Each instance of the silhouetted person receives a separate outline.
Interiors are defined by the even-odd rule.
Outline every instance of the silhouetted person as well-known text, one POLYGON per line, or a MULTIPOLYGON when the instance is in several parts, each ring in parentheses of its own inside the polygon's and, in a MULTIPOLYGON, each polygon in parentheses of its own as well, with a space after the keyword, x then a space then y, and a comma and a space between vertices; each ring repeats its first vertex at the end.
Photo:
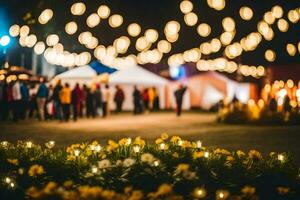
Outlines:
POLYGON ((96 86, 95 97, 95 103, 96 113, 100 116, 102 116, 103 112, 102 114, 102 94, 101 87, 99 84, 96 86))
POLYGON ((107 85, 105 85, 105 87, 102 92, 102 96, 103 112, 103 117, 105 117, 109 115, 109 107, 110 93, 109 86, 107 85))
POLYGON ((143 100, 142 98, 143 102, 143 106, 144 110, 149 110, 149 94, 148 90, 150 89, 146 88, 143 90, 142 96, 143 100))
POLYGON ((116 88, 116 92, 114 97, 114 101, 116 105, 116 113, 118 113, 122 111, 122 107, 125 97, 124 91, 117 85, 116 88))
POLYGON ((40 80, 40 85, 37 92, 37 105, 39 113, 40 120, 42 120, 42 122, 45 118, 45 108, 46 102, 48 95, 48 90, 45 84, 45 81, 42 77, 40 80))
POLYGON ((137 86, 134 86, 133 98, 134 108, 134 114, 140 114, 142 111, 142 95, 140 91, 138 90, 137 86))
POLYGON ((153 111, 159 111, 160 108, 159 103, 159 96, 156 88, 155 87, 153 88, 154 94, 153 107, 153 111))
POLYGON ((180 84, 178 88, 174 93, 176 100, 176 112, 177 116, 180 116, 182 111, 182 107, 183 97, 185 92, 187 88, 180 84))
POLYGON ((61 115, 62 111, 60 99, 59 95, 62 88, 61 82, 59 79, 58 81, 54 88, 52 96, 53 103, 54 109, 54 115, 56 119, 61 120, 62 120, 62 116, 61 115))
POLYGON ((20 118, 21 116, 22 102, 21 86, 19 81, 18 80, 13 84, 12 89, 13 104, 12 108, 13 114, 13 119, 16 123, 20 118))
POLYGON ((275 98, 273 98, 275 97, 271 98, 269 102, 269 106, 267 107, 269 107, 269 111, 273 112, 277 112, 277 102, 275 98))
POLYGON ((72 104, 73 116, 73 120, 76 121, 77 121, 78 116, 80 111, 81 98, 82 98, 81 96, 82 92, 80 88, 78 82, 72 91, 72 104))
POLYGON ((96 113, 95 100, 95 94, 91 87, 87 92, 86 99, 86 103, 87 117, 91 117, 90 116, 94 118, 96 117, 96 113))
POLYGON ((291 104, 291 100, 289 96, 285 96, 284 98, 283 107, 283 112, 288 113, 290 113, 292 109, 290 102, 291 104))
POLYGON ((22 109, 21 110, 21 115, 22 119, 26 119, 28 117, 29 103, 30 97, 29 93, 29 89, 26 83, 24 82, 22 82, 21 85, 20 90, 21 88, 21 94, 22 98, 21 105, 22 109))

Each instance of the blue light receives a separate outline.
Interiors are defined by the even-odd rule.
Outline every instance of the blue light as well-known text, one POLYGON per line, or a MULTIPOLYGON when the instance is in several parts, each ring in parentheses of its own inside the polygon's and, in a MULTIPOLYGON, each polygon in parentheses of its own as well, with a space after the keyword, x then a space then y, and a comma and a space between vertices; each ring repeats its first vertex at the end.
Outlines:
POLYGON ((10 42, 10 37, 6 35, 5 35, 1 37, 0 40, 0 45, 4 47, 8 46, 10 42))
POLYGON ((175 79, 179 79, 187 77, 186 76, 186 74, 184 66, 179 66, 177 67, 171 67, 169 73, 170 71, 170 76, 175 79))

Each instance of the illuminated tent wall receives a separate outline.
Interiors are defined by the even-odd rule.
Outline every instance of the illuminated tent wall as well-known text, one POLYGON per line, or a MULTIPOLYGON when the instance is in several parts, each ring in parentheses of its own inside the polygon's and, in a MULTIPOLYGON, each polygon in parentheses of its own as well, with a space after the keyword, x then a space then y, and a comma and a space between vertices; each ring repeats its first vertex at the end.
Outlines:
MULTIPOLYGON (((125 101, 123 105, 123 110, 133 110, 133 98, 132 96, 135 84, 140 89, 151 87, 156 87, 159 95, 160 103, 160 108, 162 109, 166 108, 166 92, 167 86, 169 82, 168 80, 157 75, 139 66, 131 66, 125 69, 120 70, 110 75, 109 80, 109 84, 111 87, 112 94, 116 93, 115 92, 115 86, 117 85, 121 86, 124 91, 125 95, 125 101)), ((113 102, 113 98, 111 98, 112 103, 110 103, 112 110, 115 106, 113 102)))
MULTIPOLYGON (((185 101, 190 101, 190 107, 199 107, 203 109, 209 109, 221 100, 225 98, 231 101, 235 95, 241 102, 246 103, 251 98, 255 98, 255 92, 256 94, 255 88, 252 84, 248 83, 240 83, 233 81, 229 79, 225 76, 219 73, 215 72, 207 72, 207 73, 196 75, 184 80, 177 81, 177 85, 181 82, 188 86, 188 92, 185 97, 184 104, 187 109, 189 103, 185 101)), ((171 106, 175 108, 175 100, 171 101, 171 106)), ((171 94, 173 91, 169 93, 171 94)))

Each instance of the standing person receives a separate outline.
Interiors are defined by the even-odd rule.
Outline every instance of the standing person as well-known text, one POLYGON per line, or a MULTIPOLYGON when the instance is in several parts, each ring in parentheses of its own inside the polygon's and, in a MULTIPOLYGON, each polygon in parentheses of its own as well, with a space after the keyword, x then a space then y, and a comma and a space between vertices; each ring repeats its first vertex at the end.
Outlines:
POLYGON ((148 88, 145 88, 143 91, 143 95, 142 93, 143 97, 142 95, 143 101, 143 106, 144 110, 148 110, 149 108, 149 95, 148 88))
POLYGON ((125 97, 125 96, 124 92, 120 86, 116 85, 116 92, 114 97, 114 101, 116 106, 116 113, 120 113, 122 111, 122 107, 125 97))
POLYGON ((21 110, 21 115, 22 119, 27 119, 28 117, 29 102, 30 98, 29 93, 29 89, 26 83, 23 81, 21 84, 21 89, 20 87, 22 99, 21 104, 22 109, 21 110))
POLYGON ((95 103, 96 111, 97 115, 102 116, 102 95, 101 86, 98 84, 97 83, 95 94, 95 103))
POLYGON ((140 91, 138 90, 137 86, 134 86, 133 98, 134 108, 134 114, 138 114, 142 112, 142 95, 140 91))
POLYGON ((154 96, 153 107, 153 111, 159 111, 160 108, 159 103, 159 96, 156 88, 154 87, 153 86, 154 96))
POLYGON ((13 115, 13 119, 16 123, 20 118, 21 116, 21 112, 20 110, 22 109, 21 104, 22 100, 21 89, 20 83, 18 80, 13 84, 12 89, 13 104, 12 107, 13 115))
POLYGON ((68 83, 67 82, 60 92, 60 101, 62 105, 63 115, 63 119, 66 121, 68 121, 70 117, 70 111, 71 97, 71 93, 72 93, 68 83))
POLYGON ((184 87, 181 83, 178 88, 174 93, 176 100, 176 112, 177 116, 180 116, 182 111, 182 108, 183 96, 187 88, 188 87, 184 87))
POLYGON ((96 113, 95 98, 95 92, 93 88, 92 87, 87 91, 86 100, 86 114, 89 119, 90 116, 94 118, 96 117, 96 113))
POLYGON ((75 87, 72 91, 72 104, 73 116, 73 120, 76 121, 77 121, 78 115, 80 111, 81 99, 82 97, 81 96, 82 92, 80 87, 78 83, 76 83, 75 87))
POLYGON ((62 88, 61 82, 59 79, 53 90, 53 94, 51 99, 53 100, 54 112, 54 117, 59 120, 62 120, 61 112, 62 113, 60 98, 60 92, 62 88))
POLYGON ((46 102, 48 95, 48 90, 46 86, 45 81, 42 77, 40 80, 40 84, 37 92, 37 104, 39 115, 39 119, 42 121, 46 120, 45 119, 45 108, 46 102))
POLYGON ((54 108, 52 96, 53 96, 54 90, 53 86, 50 84, 48 88, 48 95, 46 103, 46 118, 49 119, 53 119, 54 113, 54 108))
POLYGON ((152 111, 153 111, 154 100, 155 96, 155 92, 153 87, 152 87, 148 89, 148 93, 149 105, 149 110, 152 111))
POLYGON ((80 117, 82 117, 87 114, 87 106, 86 108, 87 104, 87 94, 89 89, 86 84, 83 84, 82 93, 81 107, 80 112, 80 117))
POLYGON ((110 111, 109 109, 109 105, 110 95, 109 85, 106 84, 105 87, 102 92, 102 98, 103 112, 103 116, 104 118, 108 116, 110 111))

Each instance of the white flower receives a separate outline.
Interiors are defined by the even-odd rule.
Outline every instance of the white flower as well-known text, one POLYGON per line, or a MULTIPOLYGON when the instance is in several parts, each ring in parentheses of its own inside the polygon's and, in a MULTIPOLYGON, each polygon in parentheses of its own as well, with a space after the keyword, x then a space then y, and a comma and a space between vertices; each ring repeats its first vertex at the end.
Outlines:
POLYGON ((98 162, 98 166, 100 169, 104 169, 110 167, 111 166, 111 162, 107 159, 103 159, 105 160, 102 160, 98 162))
POLYGON ((136 159, 128 158, 123 161, 123 166, 126 167, 130 167, 135 164, 136 161, 134 160, 136 159))
POLYGON ((121 160, 117 160, 116 162, 116 166, 122 166, 123 164, 121 160))
POLYGON ((150 164, 154 161, 154 156, 153 155, 149 153, 146 153, 141 155, 141 160, 142 162, 146 162, 150 164))

